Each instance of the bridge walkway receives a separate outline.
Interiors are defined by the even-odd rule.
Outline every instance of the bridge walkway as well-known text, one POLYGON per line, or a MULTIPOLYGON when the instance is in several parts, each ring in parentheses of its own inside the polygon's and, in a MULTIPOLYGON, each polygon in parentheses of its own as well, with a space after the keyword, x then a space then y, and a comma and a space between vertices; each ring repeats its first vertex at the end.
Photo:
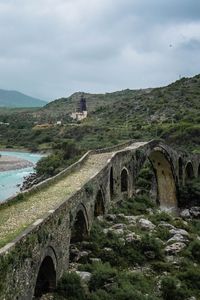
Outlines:
MULTIPOLYGON (((40 218, 47 212, 54 209, 58 205, 65 199, 69 198, 74 192, 80 188, 93 176, 97 173, 100 172, 107 163, 107 162, 112 156, 114 152, 108 152, 106 153, 92 154, 84 163, 80 169, 61 179, 57 182, 53 183, 48 186, 43 188, 36 193, 31 195, 27 195, 25 201, 15 202, 12 205, 0 208, 0 247, 2 247, 13 239, 26 228, 36 220, 40 218)), ((141 142, 142 143, 136 143, 124 149, 132 149, 137 148, 145 144, 141 142)))

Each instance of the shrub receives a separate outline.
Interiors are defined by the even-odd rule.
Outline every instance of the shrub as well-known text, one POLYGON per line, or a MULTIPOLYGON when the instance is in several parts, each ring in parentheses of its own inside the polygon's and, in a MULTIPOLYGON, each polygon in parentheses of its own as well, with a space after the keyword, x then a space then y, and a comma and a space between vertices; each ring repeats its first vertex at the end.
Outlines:
POLYGON ((195 178, 197 179, 193 179, 187 182, 186 182, 185 186, 180 187, 179 192, 179 203, 180 207, 193 206, 200 205, 200 185, 199 178, 195 178), (188 200, 189 198, 189 202, 188 200))
POLYGON ((56 291, 58 295, 65 297, 70 300, 84 300, 85 298, 85 296, 82 288, 81 285, 80 277, 75 273, 71 272, 73 273, 65 273, 58 283, 57 289, 56 291))
POLYGON ((119 288, 124 289, 124 287, 130 287, 132 290, 140 292, 144 297, 145 293, 151 293, 151 295, 154 291, 154 282, 151 277, 146 276, 142 274, 139 272, 131 272, 129 273, 125 272, 121 272, 118 279, 118 284, 119 288))
POLYGON ((127 199, 127 200, 120 203, 120 206, 117 207, 113 209, 113 212, 116 213, 122 213, 130 215, 131 214, 135 215, 140 214, 146 213, 146 211, 148 208, 152 208, 155 206, 153 202, 151 201, 147 195, 139 195, 134 198, 127 199))
POLYGON ((173 219, 172 216, 171 216, 167 213, 163 211, 162 212, 158 212, 151 216, 150 217, 149 219, 154 223, 157 225, 162 221, 163 221, 167 222, 172 223, 173 219))
POLYGON ((176 277, 169 276, 164 278, 163 278, 161 282, 161 289, 162 295, 164 300, 181 300, 185 299, 189 296, 188 293, 188 292, 185 286, 182 286, 180 282, 176 277))
POLYGON ((85 190, 88 195, 92 195, 93 193, 93 187, 91 183, 86 183, 85 186, 85 190))
POLYGON ((99 289, 99 290, 96 291, 91 293, 88 298, 88 300, 113 300, 113 299, 112 295, 108 293, 104 290, 99 289))
POLYGON ((117 270, 115 268, 111 267, 109 263, 98 263, 100 264, 96 264, 96 268, 93 273, 91 279, 89 283, 89 287, 91 291, 104 288, 105 284, 114 281, 115 278, 117 274, 117 270))
POLYGON ((161 240, 166 241, 171 237, 171 234, 170 234, 168 229, 164 227, 158 227, 156 230, 156 236, 161 239, 161 240))
POLYGON ((149 161, 147 161, 141 169, 137 177, 136 184, 137 187, 140 188, 144 189, 148 191, 150 191, 153 176, 155 176, 151 165, 149 161))
POLYGON ((194 257, 192 258, 198 262, 200 262, 200 241, 198 240, 194 240, 196 241, 191 242, 187 249, 187 251, 189 255, 189 256, 194 257))
MULTIPOLYGON (((161 242, 157 239, 148 234, 145 234, 142 238, 140 245, 141 250, 144 254, 149 251, 153 252, 155 256, 155 258, 161 258, 163 257, 162 246, 161 242)), ((150 259, 149 257, 148 259, 150 259)))
POLYGON ((200 220, 196 219, 193 219, 191 222, 191 224, 190 231, 194 233, 199 234, 200 230, 200 220))
POLYGON ((117 274, 115 278, 109 282, 105 288, 106 290, 101 289, 97 289, 97 290, 92 292, 88 298, 88 300, 109 300, 113 299, 118 300, 127 300, 131 299, 138 300, 155 300, 158 298, 153 295, 154 293, 154 287, 153 289, 154 284, 152 280, 150 278, 146 277, 141 274, 137 273, 132 273, 122 272, 117 274), (151 294, 152 296, 149 295, 151 294))
POLYGON ((188 289, 192 290, 196 290, 199 294, 198 294, 200 297, 200 276, 199 267, 193 268, 195 267, 190 267, 190 268, 185 271, 186 272, 180 272, 182 273, 178 274, 178 278, 186 285, 188 289))
POLYGON ((153 261, 152 266, 153 270, 159 273, 160 274, 162 272, 170 272, 173 267, 170 263, 166 262, 158 261, 154 262, 153 261))
POLYGON ((46 157, 42 157, 44 158, 40 159, 35 168, 37 174, 42 175, 44 174, 52 176, 56 174, 56 170, 61 164, 61 156, 60 158, 59 154, 53 154, 46 157))

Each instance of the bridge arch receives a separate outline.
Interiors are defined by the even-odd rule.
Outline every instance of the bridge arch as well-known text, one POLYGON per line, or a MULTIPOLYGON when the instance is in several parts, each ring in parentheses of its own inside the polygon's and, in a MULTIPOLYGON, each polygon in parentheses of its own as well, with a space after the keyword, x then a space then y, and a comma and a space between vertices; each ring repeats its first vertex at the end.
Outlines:
POLYGON ((121 172, 121 190, 122 194, 124 192, 128 192, 129 186, 129 173, 127 169, 127 168, 124 167, 121 172))
POLYGON ((96 217, 100 215, 104 215, 105 211, 105 207, 103 193, 101 189, 99 189, 99 191, 97 193, 95 201, 94 212, 94 217, 96 217))
POLYGON ((113 171, 113 167, 111 167, 110 170, 110 174, 109 179, 110 179, 109 183, 110 191, 110 199, 112 200, 114 196, 114 180, 113 171))
POLYGON ((185 170, 185 182, 194 178, 194 169, 192 164, 190 160, 186 165, 185 170))
POLYGON ((86 209, 84 205, 82 204, 80 204, 77 209, 76 212, 74 220, 72 221, 71 228, 71 238, 70 243, 74 243, 82 241, 84 238, 88 236, 89 227, 88 222, 88 217, 86 209))
POLYGON ((182 184, 183 176, 183 161, 181 157, 179 157, 178 162, 178 171, 179 179, 179 183, 182 184))
POLYGON ((170 209, 175 208, 177 207, 177 203, 176 178, 173 163, 167 150, 160 146, 158 146, 152 149, 151 149, 147 155, 147 157, 150 161, 153 167, 154 172, 156 177, 157 187, 157 201, 161 207, 161 208, 166 209, 170 209))
POLYGON ((48 247, 44 254, 38 269, 37 276, 34 293, 34 297, 40 297, 44 294, 55 291, 56 285, 56 271, 57 261, 55 253, 52 247, 48 247))

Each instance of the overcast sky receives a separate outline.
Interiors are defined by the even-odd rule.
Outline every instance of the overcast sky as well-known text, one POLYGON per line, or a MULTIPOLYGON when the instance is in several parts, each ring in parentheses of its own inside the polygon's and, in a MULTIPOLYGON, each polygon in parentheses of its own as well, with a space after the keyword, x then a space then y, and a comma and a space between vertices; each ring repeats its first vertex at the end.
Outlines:
POLYGON ((63 96, 68 96, 75 91, 96 92, 106 92, 130 88, 129 89, 159 86, 164 85, 176 80, 181 76, 191 76, 200 73, 200 0, 0 0, 0 88, 17 90, 42 99, 53 99, 63 96))

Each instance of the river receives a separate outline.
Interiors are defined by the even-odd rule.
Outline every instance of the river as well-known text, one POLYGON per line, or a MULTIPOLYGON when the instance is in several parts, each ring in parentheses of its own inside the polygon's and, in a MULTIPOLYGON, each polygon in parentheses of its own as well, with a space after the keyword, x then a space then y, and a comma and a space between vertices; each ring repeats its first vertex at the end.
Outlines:
MULTIPOLYGON (((0 172, 0 202, 10 197, 18 192, 19 192, 20 188, 21 187, 17 186, 22 184, 25 176, 27 176, 34 171, 34 167, 35 166, 31 167, 15 170, 0 172)), ((13 152, 7 151, 0 151, 1 156, 2 155, 13 156, 21 158, 27 160, 31 162, 35 165, 42 156, 41 154, 35 154, 27 152, 17 152, 11 151, 13 152)))

